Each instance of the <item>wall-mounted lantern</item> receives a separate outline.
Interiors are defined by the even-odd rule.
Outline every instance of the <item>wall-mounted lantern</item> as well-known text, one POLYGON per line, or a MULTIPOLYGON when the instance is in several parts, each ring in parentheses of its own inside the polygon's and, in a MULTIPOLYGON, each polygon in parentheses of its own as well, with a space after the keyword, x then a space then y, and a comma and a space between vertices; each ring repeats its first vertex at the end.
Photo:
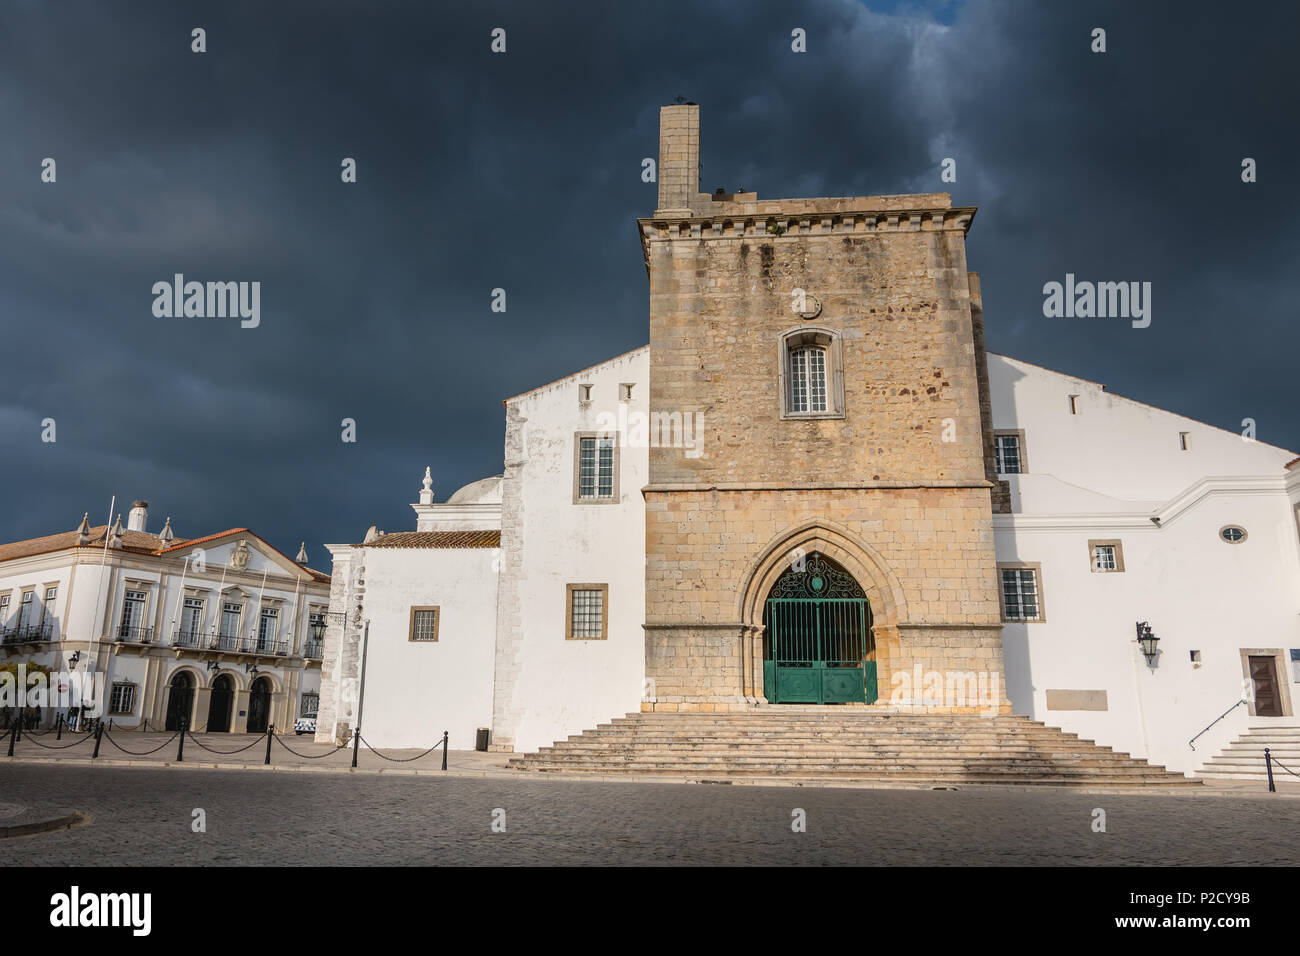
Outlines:
POLYGON ((1149 667, 1155 668, 1156 657, 1159 653, 1158 646, 1159 638, 1154 635, 1148 622, 1136 622, 1137 640, 1149 667))

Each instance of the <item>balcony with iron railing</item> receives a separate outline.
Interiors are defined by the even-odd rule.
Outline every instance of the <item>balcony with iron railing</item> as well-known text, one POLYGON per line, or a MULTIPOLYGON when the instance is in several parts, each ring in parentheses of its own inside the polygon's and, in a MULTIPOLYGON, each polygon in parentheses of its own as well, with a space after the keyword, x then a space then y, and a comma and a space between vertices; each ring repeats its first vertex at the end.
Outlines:
POLYGON ((323 656, 323 641, 309 639, 304 642, 303 651, 303 656, 308 659, 317 660, 321 660, 323 656))
POLYGON ((171 643, 173 647, 200 649, 204 647, 205 641, 205 636, 202 631, 182 629, 176 632, 171 643))
POLYGON ((0 629, 0 641, 5 645, 45 642, 53 640, 53 622, 46 622, 41 624, 33 625, 16 626, 9 628, 0 629))
POLYGON ((193 646, 207 650, 270 657, 282 657, 288 655, 288 642, 284 640, 276 641, 252 635, 243 638, 229 633, 221 633, 199 638, 195 645, 176 645, 180 646, 193 646))
POLYGON ((279 641, 253 636, 249 636, 243 643, 241 649, 242 653, 266 656, 285 656, 288 652, 288 642, 284 640, 279 641))
POLYGON ((206 646, 210 650, 217 650, 231 652, 237 652, 240 647, 240 640, 237 634, 222 633, 212 635, 208 638, 206 646))
POLYGON ((118 643, 145 645, 154 643, 154 628, 145 626, 134 626, 123 624, 118 627, 114 639, 118 643))

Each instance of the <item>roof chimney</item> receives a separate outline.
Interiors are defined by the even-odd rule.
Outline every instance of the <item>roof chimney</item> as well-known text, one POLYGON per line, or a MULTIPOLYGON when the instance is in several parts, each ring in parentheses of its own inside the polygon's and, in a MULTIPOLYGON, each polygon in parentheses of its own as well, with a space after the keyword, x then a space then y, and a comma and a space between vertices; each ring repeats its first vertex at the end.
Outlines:
POLYGON ((688 215, 699 192, 700 162, 700 131, 699 106, 693 103, 681 103, 660 108, 660 153, 658 171, 658 208, 655 215, 688 215))
POLYGON ((148 501, 138 500, 133 502, 132 507, 128 516, 127 530, 142 532, 146 532, 147 519, 148 513, 148 501))

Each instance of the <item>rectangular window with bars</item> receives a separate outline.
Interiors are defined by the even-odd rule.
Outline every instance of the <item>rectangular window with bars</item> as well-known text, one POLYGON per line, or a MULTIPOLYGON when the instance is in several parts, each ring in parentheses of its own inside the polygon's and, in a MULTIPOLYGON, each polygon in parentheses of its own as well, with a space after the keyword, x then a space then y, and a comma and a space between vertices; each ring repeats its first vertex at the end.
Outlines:
POLYGON ((567 588, 567 603, 566 640, 603 640, 607 638, 608 609, 608 584, 569 584, 567 588))
POLYGON ((1019 474, 1024 472, 1022 448, 1022 436, 1018 433, 997 433, 995 437, 995 447, 996 469, 999 474, 1019 474))
POLYGON ((828 411, 826 364, 826 349, 817 347, 794 348, 790 353, 790 413, 807 413, 824 412, 828 411))
POLYGON ((317 716, 319 709, 319 695, 315 693, 304 693, 301 697, 299 717, 317 716))
POLYGON ((579 435, 577 439, 577 453, 575 491, 575 502, 612 501, 616 498, 616 476, 617 460, 615 443, 612 437, 579 435))
POLYGON ((1008 621, 1042 621, 1041 601, 1036 568, 1001 568, 1001 578, 1004 618, 1008 621))
POLYGON ((1125 568, 1121 541, 1117 539, 1111 540, 1092 540, 1088 542, 1092 571, 1100 573, 1123 572, 1125 568))
POLYGON ((415 642, 437 642, 439 638, 439 622, 440 612, 438 606, 412 607, 410 623, 409 640, 415 642))
POLYGON ((113 684, 111 688, 109 711, 111 715, 131 715, 134 711, 136 692, 136 684, 122 682, 113 684))

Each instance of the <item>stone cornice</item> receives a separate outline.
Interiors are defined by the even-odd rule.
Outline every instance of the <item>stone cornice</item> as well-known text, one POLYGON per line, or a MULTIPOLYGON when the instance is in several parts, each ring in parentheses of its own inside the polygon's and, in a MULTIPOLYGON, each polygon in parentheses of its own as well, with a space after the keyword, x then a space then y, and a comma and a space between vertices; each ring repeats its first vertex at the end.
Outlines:
POLYGON ((907 209, 892 209, 734 213, 721 212, 705 216, 656 216, 637 220, 644 257, 648 264, 650 243, 659 241, 739 239, 768 239, 779 241, 815 236, 860 236, 913 232, 968 231, 976 212, 976 207, 923 207, 907 209))

